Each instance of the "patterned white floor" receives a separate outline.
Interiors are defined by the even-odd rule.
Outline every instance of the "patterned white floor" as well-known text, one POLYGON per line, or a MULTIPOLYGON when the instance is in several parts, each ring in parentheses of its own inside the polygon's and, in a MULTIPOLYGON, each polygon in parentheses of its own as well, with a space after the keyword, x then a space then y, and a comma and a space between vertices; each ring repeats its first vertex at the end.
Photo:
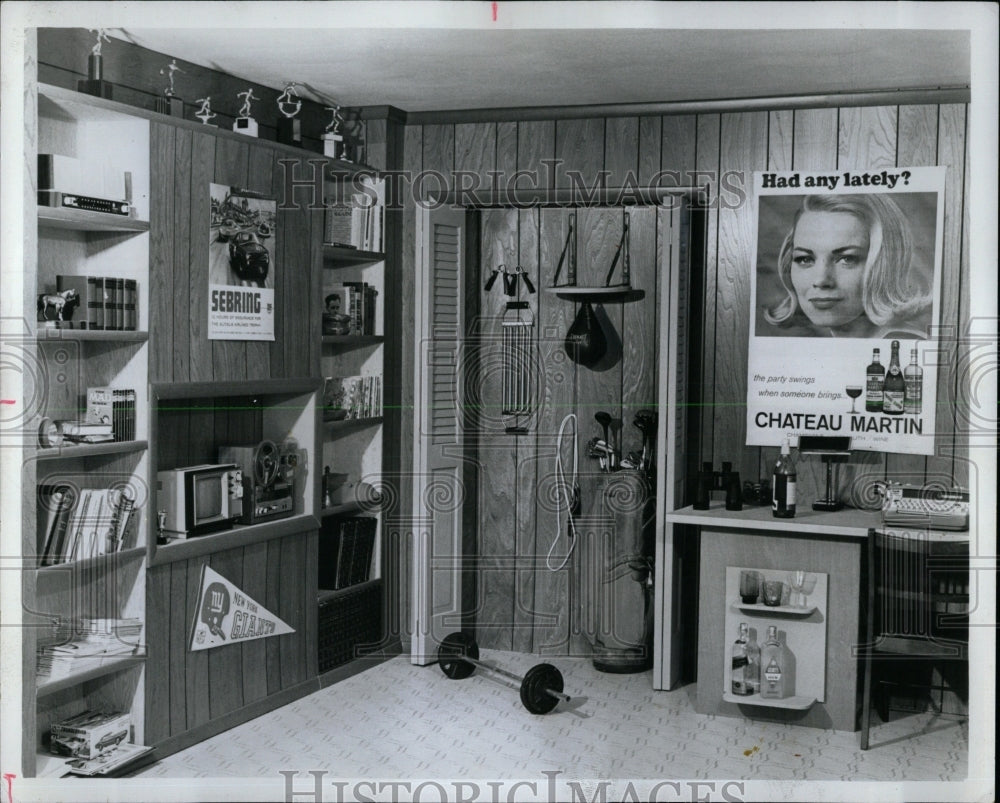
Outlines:
MULTIPOLYGON (((653 692, 649 674, 613 675, 599 673, 584 659, 549 659, 559 667, 573 701, 542 717, 524 711, 517 692, 481 672, 463 681, 448 680, 437 666, 416 667, 399 657, 164 759, 135 776, 168 778, 273 777, 281 770, 325 770, 331 777, 416 778, 544 778, 543 773, 556 771, 568 778, 605 779, 652 778, 725 778, 751 780, 958 781, 967 776, 968 734, 966 722, 917 714, 874 728, 869 752, 858 749, 858 734, 697 714, 692 707, 693 685, 671 692, 653 692)), ((484 651, 483 658, 521 675, 539 660, 538 656, 484 651)))

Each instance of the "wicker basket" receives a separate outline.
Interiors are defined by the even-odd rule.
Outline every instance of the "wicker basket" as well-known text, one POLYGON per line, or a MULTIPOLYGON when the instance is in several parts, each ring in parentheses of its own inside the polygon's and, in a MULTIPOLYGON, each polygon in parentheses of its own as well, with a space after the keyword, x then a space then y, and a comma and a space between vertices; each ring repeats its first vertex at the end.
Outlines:
POLYGON ((347 663, 377 647, 381 638, 382 581, 377 579, 340 590, 321 600, 319 604, 318 629, 318 668, 321 673, 347 663))

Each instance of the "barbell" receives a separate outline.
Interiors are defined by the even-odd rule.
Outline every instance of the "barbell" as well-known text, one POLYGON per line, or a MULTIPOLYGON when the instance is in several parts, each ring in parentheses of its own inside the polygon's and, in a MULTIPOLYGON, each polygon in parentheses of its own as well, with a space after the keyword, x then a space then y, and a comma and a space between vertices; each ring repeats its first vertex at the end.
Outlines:
POLYGON ((438 662, 444 674, 451 679, 463 679, 471 676, 477 667, 514 681, 520 684, 520 699, 525 708, 533 714, 544 714, 553 710, 560 701, 571 702, 573 698, 563 693, 563 678, 558 669, 551 664, 543 663, 533 666, 523 678, 506 670, 479 661, 479 650, 474 638, 461 632, 456 632, 447 636, 440 645, 438 651, 438 662))

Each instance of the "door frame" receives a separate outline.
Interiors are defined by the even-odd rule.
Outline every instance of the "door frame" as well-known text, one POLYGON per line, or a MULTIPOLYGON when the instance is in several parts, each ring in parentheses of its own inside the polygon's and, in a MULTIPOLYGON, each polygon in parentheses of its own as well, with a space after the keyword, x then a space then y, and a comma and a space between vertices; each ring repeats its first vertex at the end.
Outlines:
MULTIPOLYGON (((429 273, 424 254, 430 216, 435 208, 446 207, 465 212, 499 208, 668 206, 671 217, 660 265, 668 273, 659 284, 657 338, 670 331, 669 348, 661 348, 657 370, 657 404, 662 410, 678 410, 678 400, 683 396, 690 355, 677 342, 689 343, 686 332, 678 339, 676 329, 679 311, 691 283, 689 274, 695 262, 692 252, 690 211, 707 206, 709 197, 707 186, 615 188, 585 190, 571 188, 445 192, 429 193, 416 205, 415 324, 414 394, 416 415, 420 415, 421 343, 430 312, 429 273)), ((665 514, 684 502, 688 458, 687 427, 683 414, 661 415, 657 435, 656 537, 654 603, 654 650, 653 689, 671 689, 681 681, 682 629, 680 614, 680 564, 674 526, 665 522, 665 514)), ((414 425, 413 568, 410 614, 412 663, 425 664, 437 659, 431 654, 430 629, 427 623, 433 600, 430 534, 420 525, 427 520, 421 505, 423 494, 421 467, 426 461, 421 426, 414 425)), ((470 274, 466 249, 461 269, 470 274)), ((456 556, 455 565, 462 566, 461 556, 456 556)))

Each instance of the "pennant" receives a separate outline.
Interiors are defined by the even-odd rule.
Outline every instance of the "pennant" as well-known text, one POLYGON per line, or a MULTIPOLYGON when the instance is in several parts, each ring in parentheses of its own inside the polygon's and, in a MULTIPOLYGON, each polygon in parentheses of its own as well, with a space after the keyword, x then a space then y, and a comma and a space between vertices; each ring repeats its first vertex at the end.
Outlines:
POLYGON ((205 564, 203 568, 196 615, 192 631, 190 650, 197 651, 224 645, 296 632, 293 628, 269 611, 211 568, 205 564))

